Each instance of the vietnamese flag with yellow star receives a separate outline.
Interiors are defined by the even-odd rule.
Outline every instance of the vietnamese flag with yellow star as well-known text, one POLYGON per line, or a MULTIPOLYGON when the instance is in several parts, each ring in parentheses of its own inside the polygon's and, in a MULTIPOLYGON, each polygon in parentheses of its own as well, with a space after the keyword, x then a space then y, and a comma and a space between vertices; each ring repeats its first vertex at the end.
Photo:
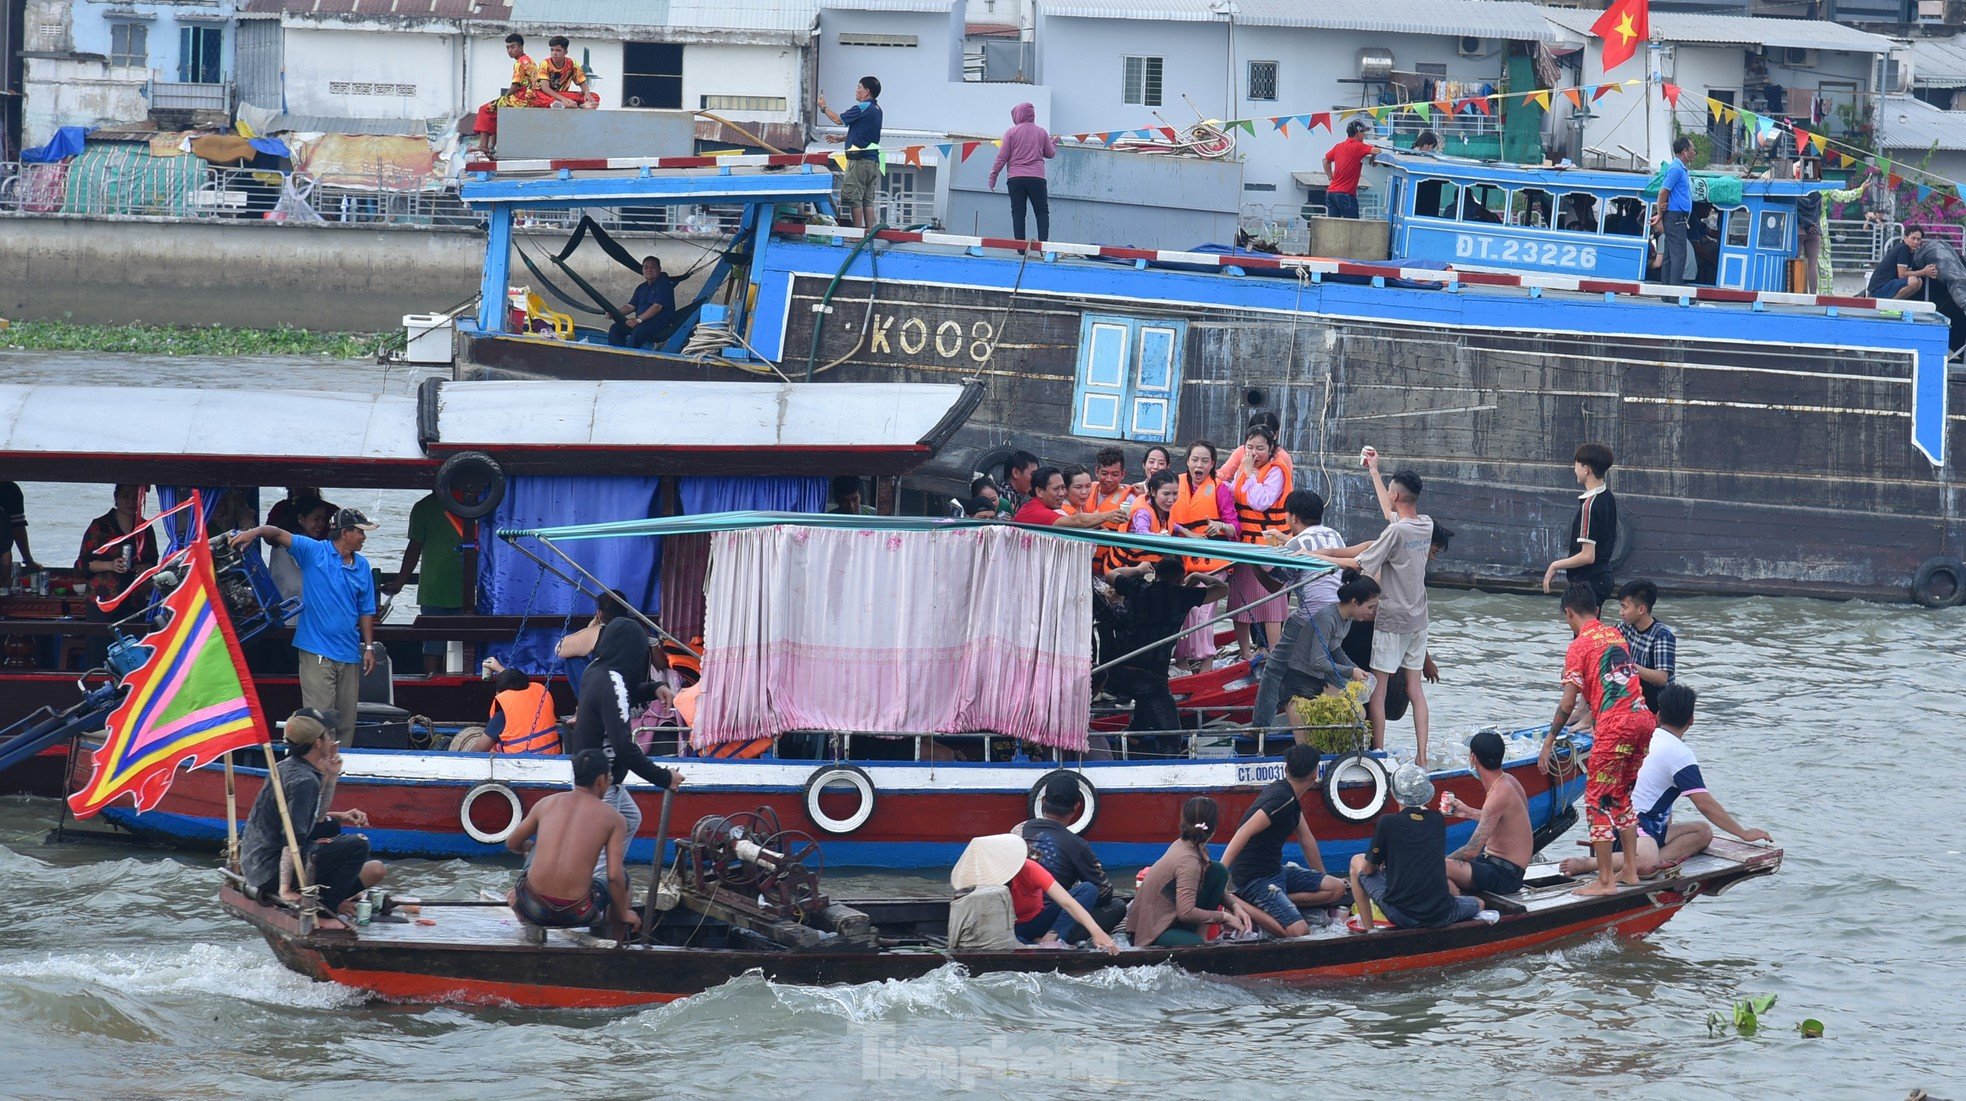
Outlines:
POLYGON ((1648 0, 1615 0, 1593 24, 1589 31, 1602 40, 1602 70, 1607 73, 1631 58, 1649 37, 1648 0))

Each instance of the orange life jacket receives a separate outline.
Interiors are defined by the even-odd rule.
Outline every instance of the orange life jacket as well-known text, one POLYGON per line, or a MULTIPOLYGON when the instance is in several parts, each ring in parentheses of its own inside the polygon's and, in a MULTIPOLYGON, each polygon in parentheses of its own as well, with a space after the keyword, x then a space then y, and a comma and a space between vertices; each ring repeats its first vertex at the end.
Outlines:
MULTIPOLYGON (((1120 532, 1128 530, 1132 511, 1123 507, 1133 496, 1131 487, 1123 485, 1110 496, 1102 494, 1095 482, 1089 505, 1090 510, 1096 512, 1120 510, 1120 515, 1102 525, 1107 530, 1120 532)), ((1103 574, 1127 564, 1120 548, 1101 546, 1095 549, 1094 562, 1096 572, 1103 574)))
POLYGON ((689 650, 665 637, 660 644, 669 666, 677 672, 685 687, 700 682, 702 675, 701 659, 696 655, 701 652, 703 644, 700 636, 692 640, 689 650), (692 648, 698 653, 691 653, 692 648))
MULTIPOLYGON (((1150 557, 1159 558, 1158 553, 1118 547, 1105 548, 1111 552, 1107 559, 1111 564, 1105 568, 1105 573, 1115 569, 1139 565, 1150 557)), ((1133 521, 1144 511, 1147 515, 1147 534, 1167 535, 1171 525, 1163 522, 1154 514, 1151 504, 1144 501, 1128 513, 1123 530, 1134 531, 1133 521)))
POLYGON ((1245 467, 1239 471, 1234 487, 1240 529, 1239 538, 1244 543, 1261 543, 1264 530, 1283 530, 1287 523, 1286 499, 1292 491, 1293 477, 1290 466, 1274 457, 1270 462, 1252 472, 1245 467), (1269 508, 1259 510, 1249 506, 1247 492, 1275 469, 1281 469, 1283 480, 1281 492, 1269 508))
POLYGON ((492 707, 493 716, 503 711, 506 726, 497 737, 496 753, 538 753, 557 754, 563 751, 550 693, 544 684, 535 682, 522 689, 500 692, 495 696, 492 707))
MULTIPOLYGON (((1170 514, 1172 523, 1197 533, 1204 529, 1208 521, 1229 519, 1221 515, 1217 500, 1217 482, 1213 477, 1207 478, 1201 486, 1191 488, 1191 476, 1182 473, 1177 479, 1180 495, 1170 514)), ((1191 573, 1215 571, 1228 565, 1228 561, 1193 557, 1184 560, 1186 570, 1191 573)))

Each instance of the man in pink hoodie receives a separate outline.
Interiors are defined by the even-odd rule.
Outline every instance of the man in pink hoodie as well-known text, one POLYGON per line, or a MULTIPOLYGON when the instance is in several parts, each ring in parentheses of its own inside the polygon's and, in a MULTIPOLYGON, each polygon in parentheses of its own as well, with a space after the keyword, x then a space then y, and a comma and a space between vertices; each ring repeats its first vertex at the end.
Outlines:
POLYGON ((1001 173, 1008 171, 1008 190, 1011 206, 1014 238, 1027 240, 1025 205, 1028 200, 1036 218, 1037 240, 1049 240, 1049 210, 1044 161, 1056 157, 1057 140, 1035 121, 1034 105, 1027 102, 1012 107, 1013 126, 1006 131, 988 178, 988 187, 993 190, 1001 173))

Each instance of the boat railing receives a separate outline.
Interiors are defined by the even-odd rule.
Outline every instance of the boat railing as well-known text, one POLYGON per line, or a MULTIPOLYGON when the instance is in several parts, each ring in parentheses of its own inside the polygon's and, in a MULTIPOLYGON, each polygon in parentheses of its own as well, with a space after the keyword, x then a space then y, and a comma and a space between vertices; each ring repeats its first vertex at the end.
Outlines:
MULTIPOLYGON (((1839 271, 1853 271, 1859 267, 1867 269, 1879 261, 1888 245, 1902 235, 1903 224, 1888 224, 1859 218, 1829 218, 1824 246, 1832 262, 1839 271)), ((1960 227, 1956 226, 1933 227, 1952 232, 1949 242, 1957 246, 1960 227)))
MULTIPOLYGON (((912 747, 908 759, 919 762, 936 762, 936 746, 980 748, 980 763, 1003 763, 1042 760, 1063 763, 1083 757, 1127 761, 1162 762, 1238 757, 1264 757, 1282 753, 1295 739, 1290 726, 1259 726, 1204 718, 1200 726, 1168 730, 1094 730, 1089 738, 1093 746, 1084 753, 1052 747, 1040 747, 1007 735, 985 731, 957 733, 900 733, 866 730, 794 731, 772 737, 772 757, 783 759, 805 759, 783 756, 784 742, 794 738, 818 739, 825 755, 837 760, 886 759, 881 757, 855 757, 856 741, 864 748, 871 739, 889 745, 904 741, 912 747), (1167 752, 1170 742, 1179 746, 1179 752, 1167 752), (1254 747, 1251 753, 1242 747, 1245 739, 1254 747)), ((658 747, 668 732, 657 732, 658 747)))

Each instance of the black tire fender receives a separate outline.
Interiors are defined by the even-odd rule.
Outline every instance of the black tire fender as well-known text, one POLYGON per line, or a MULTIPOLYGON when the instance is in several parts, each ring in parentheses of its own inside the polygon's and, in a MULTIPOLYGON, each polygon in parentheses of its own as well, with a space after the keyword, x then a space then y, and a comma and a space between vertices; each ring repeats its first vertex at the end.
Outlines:
POLYGON ((478 451, 462 451, 447 457, 437 471, 435 488, 439 502, 448 512, 462 519, 477 520, 493 513, 503 498, 506 488, 506 476, 500 465, 488 454, 478 451), (463 487, 469 497, 478 486, 483 486, 482 495, 473 500, 459 501, 453 491, 463 487))
POLYGON ((1918 604, 1930 608, 1952 607, 1966 601, 1966 564, 1956 557, 1938 556, 1926 560, 1914 574, 1910 587, 1911 596, 1918 604))

